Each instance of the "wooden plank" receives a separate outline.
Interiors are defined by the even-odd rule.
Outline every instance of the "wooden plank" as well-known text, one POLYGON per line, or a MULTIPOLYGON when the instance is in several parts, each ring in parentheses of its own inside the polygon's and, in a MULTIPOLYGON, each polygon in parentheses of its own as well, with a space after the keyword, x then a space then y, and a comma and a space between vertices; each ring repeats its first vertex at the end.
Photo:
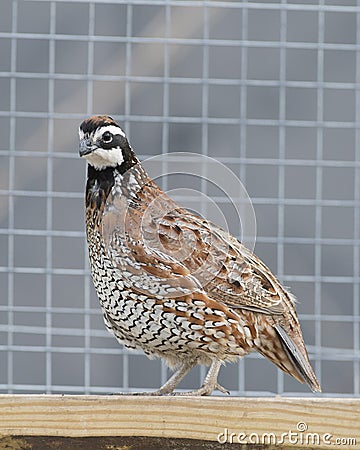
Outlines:
POLYGON ((86 437, 144 436, 154 438, 188 439, 219 442, 246 444, 253 449, 255 444, 289 444, 302 449, 308 444, 319 449, 335 445, 341 448, 360 449, 360 399, 285 398, 281 397, 270 398, 186 397, 116 396, 10 395, 0 395, 0 436, 9 439, 15 436, 46 436, 75 438, 86 437))

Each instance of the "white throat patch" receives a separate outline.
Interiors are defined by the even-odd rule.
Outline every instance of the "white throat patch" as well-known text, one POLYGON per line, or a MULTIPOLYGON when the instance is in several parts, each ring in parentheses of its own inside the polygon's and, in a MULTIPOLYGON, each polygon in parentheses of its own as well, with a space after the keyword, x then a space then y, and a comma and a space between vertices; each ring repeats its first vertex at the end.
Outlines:
POLYGON ((124 157, 122 151, 120 147, 117 147, 112 149, 107 150, 100 148, 97 149, 87 155, 83 156, 88 162, 88 163, 98 170, 102 170, 108 167, 115 167, 120 164, 124 161, 124 157))

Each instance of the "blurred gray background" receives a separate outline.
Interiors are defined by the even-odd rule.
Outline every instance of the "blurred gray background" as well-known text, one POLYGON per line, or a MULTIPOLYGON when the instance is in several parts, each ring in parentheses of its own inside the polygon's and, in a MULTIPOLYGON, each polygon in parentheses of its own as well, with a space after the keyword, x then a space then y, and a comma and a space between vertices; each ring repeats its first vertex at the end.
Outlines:
MULTIPOLYGON (((0 0, 0 392, 25 392, 100 393, 157 388, 170 375, 160 361, 150 361, 140 353, 126 351, 106 332, 90 276, 84 236, 83 194, 86 174, 85 163, 78 156, 77 126, 89 114, 109 114, 120 121, 140 159, 167 152, 195 152, 214 157, 231 169, 243 182, 253 202, 257 220, 256 252, 300 300, 297 307, 312 361, 325 395, 359 396, 359 383, 360 151, 360 5, 354 0, 255 1, 251 2, 174 0, 140 1, 52 1, 0 0)), ((262 357, 254 354, 221 370, 219 382, 237 395, 311 395, 308 389, 282 373, 262 357)), ((200 386, 205 370, 197 367, 179 386, 185 390, 200 386)), ((231 232, 239 236, 238 224, 229 211, 228 224, 231 232)), ((217 200, 226 216, 229 199, 217 194, 217 200)))

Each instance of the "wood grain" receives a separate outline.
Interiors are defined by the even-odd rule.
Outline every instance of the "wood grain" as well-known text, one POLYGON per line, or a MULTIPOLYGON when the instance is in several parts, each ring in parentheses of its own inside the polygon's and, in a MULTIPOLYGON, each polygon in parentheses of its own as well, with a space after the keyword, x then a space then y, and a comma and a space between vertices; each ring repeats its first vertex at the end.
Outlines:
POLYGON ((303 448, 308 444, 313 444, 314 448, 329 448, 330 441, 332 447, 355 449, 360 449, 360 399, 285 398, 281 397, 270 398, 184 397, 112 396, 13 395, 0 395, 0 436, 6 437, 19 436, 93 437, 136 436, 179 439, 195 439, 205 441, 218 441, 219 433, 225 433, 220 435, 220 440, 229 443, 231 439, 230 434, 235 433, 232 438, 233 443, 247 444, 254 449, 254 444, 268 444, 281 443, 281 434, 284 443, 303 448))

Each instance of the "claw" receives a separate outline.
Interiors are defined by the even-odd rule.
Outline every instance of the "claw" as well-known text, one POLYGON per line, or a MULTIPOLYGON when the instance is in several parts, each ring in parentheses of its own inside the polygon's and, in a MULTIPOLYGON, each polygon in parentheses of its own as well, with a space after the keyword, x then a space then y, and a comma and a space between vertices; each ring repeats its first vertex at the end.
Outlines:
POLYGON ((216 389, 221 392, 225 394, 226 394, 230 395, 230 391, 229 391, 225 388, 219 384, 217 383, 215 387, 215 389, 216 389))

